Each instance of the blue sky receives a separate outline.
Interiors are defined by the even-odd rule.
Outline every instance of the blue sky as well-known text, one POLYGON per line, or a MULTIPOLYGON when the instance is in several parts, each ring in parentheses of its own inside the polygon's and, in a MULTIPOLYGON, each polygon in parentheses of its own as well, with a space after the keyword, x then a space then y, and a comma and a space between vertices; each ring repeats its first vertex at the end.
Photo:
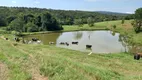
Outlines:
POLYGON ((31 7, 46 8, 56 9, 71 10, 78 10, 93 11, 110 11, 115 12, 130 13, 134 13, 134 11, 138 8, 142 7, 142 0, 1 0, 0 2, 0 6, 12 6, 27 7, 31 7))

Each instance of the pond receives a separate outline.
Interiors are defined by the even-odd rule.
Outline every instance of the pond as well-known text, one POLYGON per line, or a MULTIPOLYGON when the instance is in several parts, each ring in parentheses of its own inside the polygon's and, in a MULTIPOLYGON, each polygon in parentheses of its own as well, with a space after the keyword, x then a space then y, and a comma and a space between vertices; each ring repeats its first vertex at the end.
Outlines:
POLYGON ((49 45, 49 42, 54 42, 57 47, 59 47, 75 50, 86 52, 101 53, 113 53, 126 52, 128 51, 127 46, 122 43, 119 38, 120 38, 119 35, 120 35, 119 33, 115 33, 111 31, 75 31, 73 32, 60 32, 44 34, 29 35, 24 37, 24 39, 29 40, 31 40, 33 38, 37 38, 41 40, 43 44, 48 45, 49 45), (86 49, 86 45, 90 45, 92 47, 87 47, 86 49), (73 45, 72 42, 78 42, 78 44, 74 43, 73 45))

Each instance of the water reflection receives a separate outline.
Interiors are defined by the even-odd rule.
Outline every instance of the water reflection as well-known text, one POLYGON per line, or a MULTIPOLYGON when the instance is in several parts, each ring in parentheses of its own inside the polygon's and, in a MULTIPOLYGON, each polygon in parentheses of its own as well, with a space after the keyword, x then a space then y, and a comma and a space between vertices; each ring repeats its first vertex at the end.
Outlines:
POLYGON ((115 32, 113 30, 112 35, 115 36, 115 32))
POLYGON ((79 32, 75 32, 73 33, 75 41, 76 40, 78 40, 82 38, 83 34, 81 31, 79 32))

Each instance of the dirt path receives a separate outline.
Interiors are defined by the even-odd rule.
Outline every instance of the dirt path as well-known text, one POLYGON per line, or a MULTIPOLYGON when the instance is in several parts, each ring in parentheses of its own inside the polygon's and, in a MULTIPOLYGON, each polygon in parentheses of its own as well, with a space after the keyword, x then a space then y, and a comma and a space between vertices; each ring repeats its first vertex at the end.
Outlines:
POLYGON ((8 80, 8 69, 6 65, 1 62, 0 63, 0 80, 8 80))

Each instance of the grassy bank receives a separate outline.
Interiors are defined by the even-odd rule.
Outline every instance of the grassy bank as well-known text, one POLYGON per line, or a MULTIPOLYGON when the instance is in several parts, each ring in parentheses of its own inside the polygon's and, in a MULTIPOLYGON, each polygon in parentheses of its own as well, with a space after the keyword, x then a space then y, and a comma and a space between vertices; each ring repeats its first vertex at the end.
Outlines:
MULTIPOLYGON (((141 59, 137 61, 133 59, 133 54, 126 53, 110 54, 94 54, 88 55, 88 53, 82 52, 66 49, 56 47, 52 45, 53 46, 47 45, 29 45, 25 44, 17 43, 13 41, 14 36, 10 34, 0 34, 0 80, 48 80, 99 80, 142 80, 142 59, 141 59), (5 38, 3 37, 8 37, 9 39, 8 41, 3 39, 5 38)), ((62 26, 64 27, 64 31, 87 30, 106 29, 112 29, 112 25, 116 25, 116 29, 113 30, 119 32, 123 34, 133 35, 134 42, 141 44, 142 38, 142 33, 137 34, 133 31, 133 27, 131 25, 130 21, 125 21, 125 25, 124 23, 122 26, 121 21, 112 21, 108 22, 104 22, 96 23, 94 27, 89 27, 85 24, 82 28, 78 28, 78 26, 62 26)))

